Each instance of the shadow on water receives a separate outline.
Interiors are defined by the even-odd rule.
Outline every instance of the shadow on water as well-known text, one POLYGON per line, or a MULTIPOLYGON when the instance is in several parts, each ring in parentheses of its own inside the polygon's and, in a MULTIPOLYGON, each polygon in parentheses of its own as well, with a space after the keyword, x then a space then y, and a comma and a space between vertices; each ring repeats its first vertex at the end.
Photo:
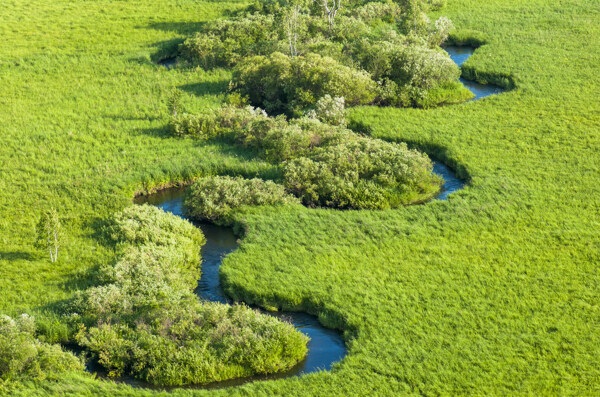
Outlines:
MULTIPOLYGON (((478 82, 467 80, 461 77, 459 81, 476 96, 472 100, 480 99, 492 95, 498 94, 506 91, 506 89, 498 86, 478 83, 478 82)), ((474 52, 476 48, 465 46, 448 46, 443 49, 449 54, 451 59, 461 68, 464 63, 474 52)))
POLYGON ((439 162, 434 162, 434 167, 433 172, 438 175, 444 178, 444 183, 441 190, 436 199, 441 200, 447 200, 449 194, 450 194, 465 187, 465 181, 459 179, 453 171, 447 166, 439 162))

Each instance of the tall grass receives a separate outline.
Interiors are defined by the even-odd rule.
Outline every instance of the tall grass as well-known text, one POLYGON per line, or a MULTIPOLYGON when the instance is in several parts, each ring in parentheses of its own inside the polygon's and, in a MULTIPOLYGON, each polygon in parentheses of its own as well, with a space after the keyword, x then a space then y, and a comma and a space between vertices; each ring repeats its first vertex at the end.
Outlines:
MULTIPOLYGON (((226 259, 221 271, 229 294, 262 305, 306 310, 319 315, 323 323, 344 329, 350 353, 334 370, 291 379, 256 383, 214 394, 278 395, 519 394, 552 395, 599 395, 600 335, 597 331, 600 276, 597 267, 600 254, 599 117, 600 11, 597 1, 451 0, 439 14, 449 16, 458 28, 483 32, 487 40, 464 65, 480 74, 513 76, 515 90, 474 102, 432 110, 355 108, 351 118, 371 127, 373 136, 394 141, 406 141, 449 163, 471 179, 468 187, 446 201, 388 211, 339 211, 297 208, 247 210, 237 219, 248 231, 239 250, 226 259)), ((52 315, 55 305, 88 285, 87 270, 111 260, 111 254, 95 239, 95 220, 126 205, 134 192, 206 174, 256 175, 270 171, 270 166, 226 145, 171 138, 166 135, 167 114, 160 100, 175 86, 185 90, 184 105, 192 112, 221 103, 230 74, 223 70, 166 69, 152 64, 150 58, 162 42, 182 37, 203 22, 241 4, 191 1, 22 1, 6 0, 0 10, 0 137, 0 310, 13 316, 25 311, 48 319, 47 329, 56 329, 52 315), (31 246, 38 212, 53 205, 59 209, 67 233, 61 260, 55 265, 31 246)), ((22 384, 14 395, 97 394, 114 395, 153 394, 94 379, 82 373, 71 373, 58 381, 22 384)), ((209 394, 205 391, 180 391, 184 394, 209 394)))

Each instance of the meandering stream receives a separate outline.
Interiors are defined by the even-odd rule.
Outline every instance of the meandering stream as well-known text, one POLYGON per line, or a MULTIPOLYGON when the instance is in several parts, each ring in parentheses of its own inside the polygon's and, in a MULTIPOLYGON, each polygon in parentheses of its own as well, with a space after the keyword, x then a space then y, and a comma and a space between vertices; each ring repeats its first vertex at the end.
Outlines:
MULTIPOLYGON (((290 321, 298 329, 310 337, 307 357, 292 369, 283 373, 230 380, 200 387, 207 388, 225 387, 238 385, 252 381, 266 379, 274 379, 300 375, 321 370, 329 370, 333 364, 341 360, 347 353, 344 341, 341 334, 337 331, 322 326, 316 317, 305 313, 297 312, 261 312, 290 321)), ((238 242, 231 228, 218 226, 206 223, 195 223, 201 228, 208 241, 202 249, 202 273, 196 292, 199 297, 206 300, 228 304, 232 302, 224 293, 220 285, 219 274, 219 268, 224 257, 236 249, 238 242)), ((167 189, 151 195, 138 197, 134 202, 141 204, 145 203, 157 206, 166 211, 185 218, 182 199, 186 188, 167 189)), ((434 162, 434 172, 442 176, 446 180, 436 200, 446 200, 449 194, 462 188, 464 184, 448 167, 438 162, 434 162)), ((150 385, 137 381, 128 381, 131 385, 150 387, 150 385)))
MULTIPOLYGON (((328 370, 348 353, 341 333, 321 325, 315 316, 299 312, 270 312, 262 310, 262 312, 291 322, 298 329, 310 337, 307 357, 292 369, 286 372, 270 375, 236 379, 200 386, 187 386, 197 388, 220 388, 238 385, 257 380, 274 379, 300 375, 321 370, 328 370)), ((203 232, 207 240, 202 250, 202 273, 196 292, 201 299, 228 304, 233 303, 224 293, 221 287, 219 277, 219 269, 224 257, 235 250, 238 245, 238 241, 231 228, 218 226, 207 223, 195 223, 203 232)), ((139 197, 134 201, 138 204, 151 204, 185 219, 182 200, 185 188, 174 188, 161 191, 151 195, 139 197)), ((445 182, 436 200, 446 200, 449 194, 464 187, 464 181, 457 178, 453 171, 442 163, 434 162, 434 172, 444 178, 445 182)), ((489 85, 484 85, 461 78, 461 82, 475 94, 476 99, 503 92, 502 88, 489 85)), ((446 47, 445 49, 460 67, 473 53, 474 49, 469 47, 446 47)), ((132 379, 123 379, 132 386, 159 388, 146 383, 132 379)), ((174 65, 173 59, 163 63, 168 69, 174 65)))

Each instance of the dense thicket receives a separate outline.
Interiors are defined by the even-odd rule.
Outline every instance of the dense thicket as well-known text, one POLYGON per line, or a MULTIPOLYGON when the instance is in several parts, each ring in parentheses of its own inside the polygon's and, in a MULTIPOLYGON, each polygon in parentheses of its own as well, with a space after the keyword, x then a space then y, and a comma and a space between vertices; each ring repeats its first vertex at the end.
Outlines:
POLYGON ((343 97, 348 105, 367 104, 373 102, 376 96, 376 84, 370 77, 368 73, 342 65, 332 58, 311 53, 304 56, 290 57, 276 51, 267 57, 261 56, 250 57, 242 61, 234 71, 232 81, 231 88, 248 99, 250 103, 264 109, 270 114, 285 114, 293 116, 301 115, 303 110, 313 105, 324 95, 343 97))
POLYGON ((427 200, 439 191, 441 179, 432 173, 432 164, 429 158, 415 150, 408 149, 405 144, 393 144, 375 139, 359 138, 329 147, 317 149, 308 156, 296 158, 284 166, 284 178, 286 189, 302 199, 306 205, 340 208, 381 209, 397 207, 427 200))
MULTIPOLYGON (((226 137, 253 149, 267 160, 280 164, 283 171, 283 182, 288 192, 300 198, 305 205, 340 208, 369 209, 393 208, 429 199, 440 190, 441 179, 432 173, 432 163, 426 155, 415 150, 409 150, 405 144, 395 144, 362 136, 343 127, 343 109, 336 105, 330 96, 324 103, 308 113, 328 119, 336 119, 342 125, 336 126, 323 123, 317 119, 308 117, 289 120, 282 116, 274 118, 255 108, 238 109, 229 105, 203 114, 192 116, 184 114, 172 118, 173 130, 180 136, 184 130, 192 136, 205 139, 217 136, 226 137), (195 128, 180 126, 182 120, 193 119, 195 128)), ((186 203, 189 213, 198 218, 214 220, 226 215, 234 208, 243 205, 275 204, 287 201, 284 190, 271 182, 251 181, 229 178, 204 178, 192 186, 186 203)))
POLYGON ((432 23, 424 12, 430 8, 438 8, 444 4, 438 1, 407 0, 345 4, 330 18, 324 18, 324 10, 320 3, 307 0, 291 3, 276 0, 255 5, 233 17, 209 23, 181 45, 181 55, 190 62, 206 68, 223 67, 235 67, 230 89, 246 97, 252 105, 263 108, 270 114, 284 114, 295 116, 318 101, 324 95, 344 97, 348 105, 375 103, 384 105, 430 107, 445 103, 461 102, 471 97, 471 93, 458 83, 459 69, 439 47, 447 38, 453 26, 450 20, 443 17, 432 23))
POLYGON ((76 313, 70 317, 83 325, 76 337, 79 344, 91 352, 101 365, 113 376, 128 374, 158 385, 172 385, 199 384, 255 374, 277 372, 289 368, 298 362, 306 353, 307 338, 291 325, 261 314, 245 306, 230 306, 199 301, 193 293, 199 277, 200 249, 205 240, 201 232, 189 222, 152 206, 131 206, 115 215, 107 228, 107 233, 113 240, 120 252, 115 263, 99 270, 99 280, 103 283, 80 293, 72 304, 76 313))

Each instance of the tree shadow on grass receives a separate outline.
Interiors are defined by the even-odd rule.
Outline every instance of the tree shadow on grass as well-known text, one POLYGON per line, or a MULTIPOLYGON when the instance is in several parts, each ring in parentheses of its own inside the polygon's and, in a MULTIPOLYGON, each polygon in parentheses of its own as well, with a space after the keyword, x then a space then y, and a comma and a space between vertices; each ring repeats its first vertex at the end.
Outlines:
POLYGON ((229 81, 227 80, 221 80, 217 81, 207 81, 179 86, 178 88, 184 91, 197 96, 210 95, 222 94, 226 93, 228 87, 229 81))
POLYGON ((205 20, 200 22, 160 22, 154 23, 144 26, 139 26, 139 28, 153 29, 168 32, 174 32, 178 34, 187 35, 200 31, 207 23, 205 20))
POLYGON ((10 251, 8 252, 0 252, 0 260, 10 261, 14 261, 21 260, 30 261, 34 260, 34 256, 27 252, 19 251, 10 251))

